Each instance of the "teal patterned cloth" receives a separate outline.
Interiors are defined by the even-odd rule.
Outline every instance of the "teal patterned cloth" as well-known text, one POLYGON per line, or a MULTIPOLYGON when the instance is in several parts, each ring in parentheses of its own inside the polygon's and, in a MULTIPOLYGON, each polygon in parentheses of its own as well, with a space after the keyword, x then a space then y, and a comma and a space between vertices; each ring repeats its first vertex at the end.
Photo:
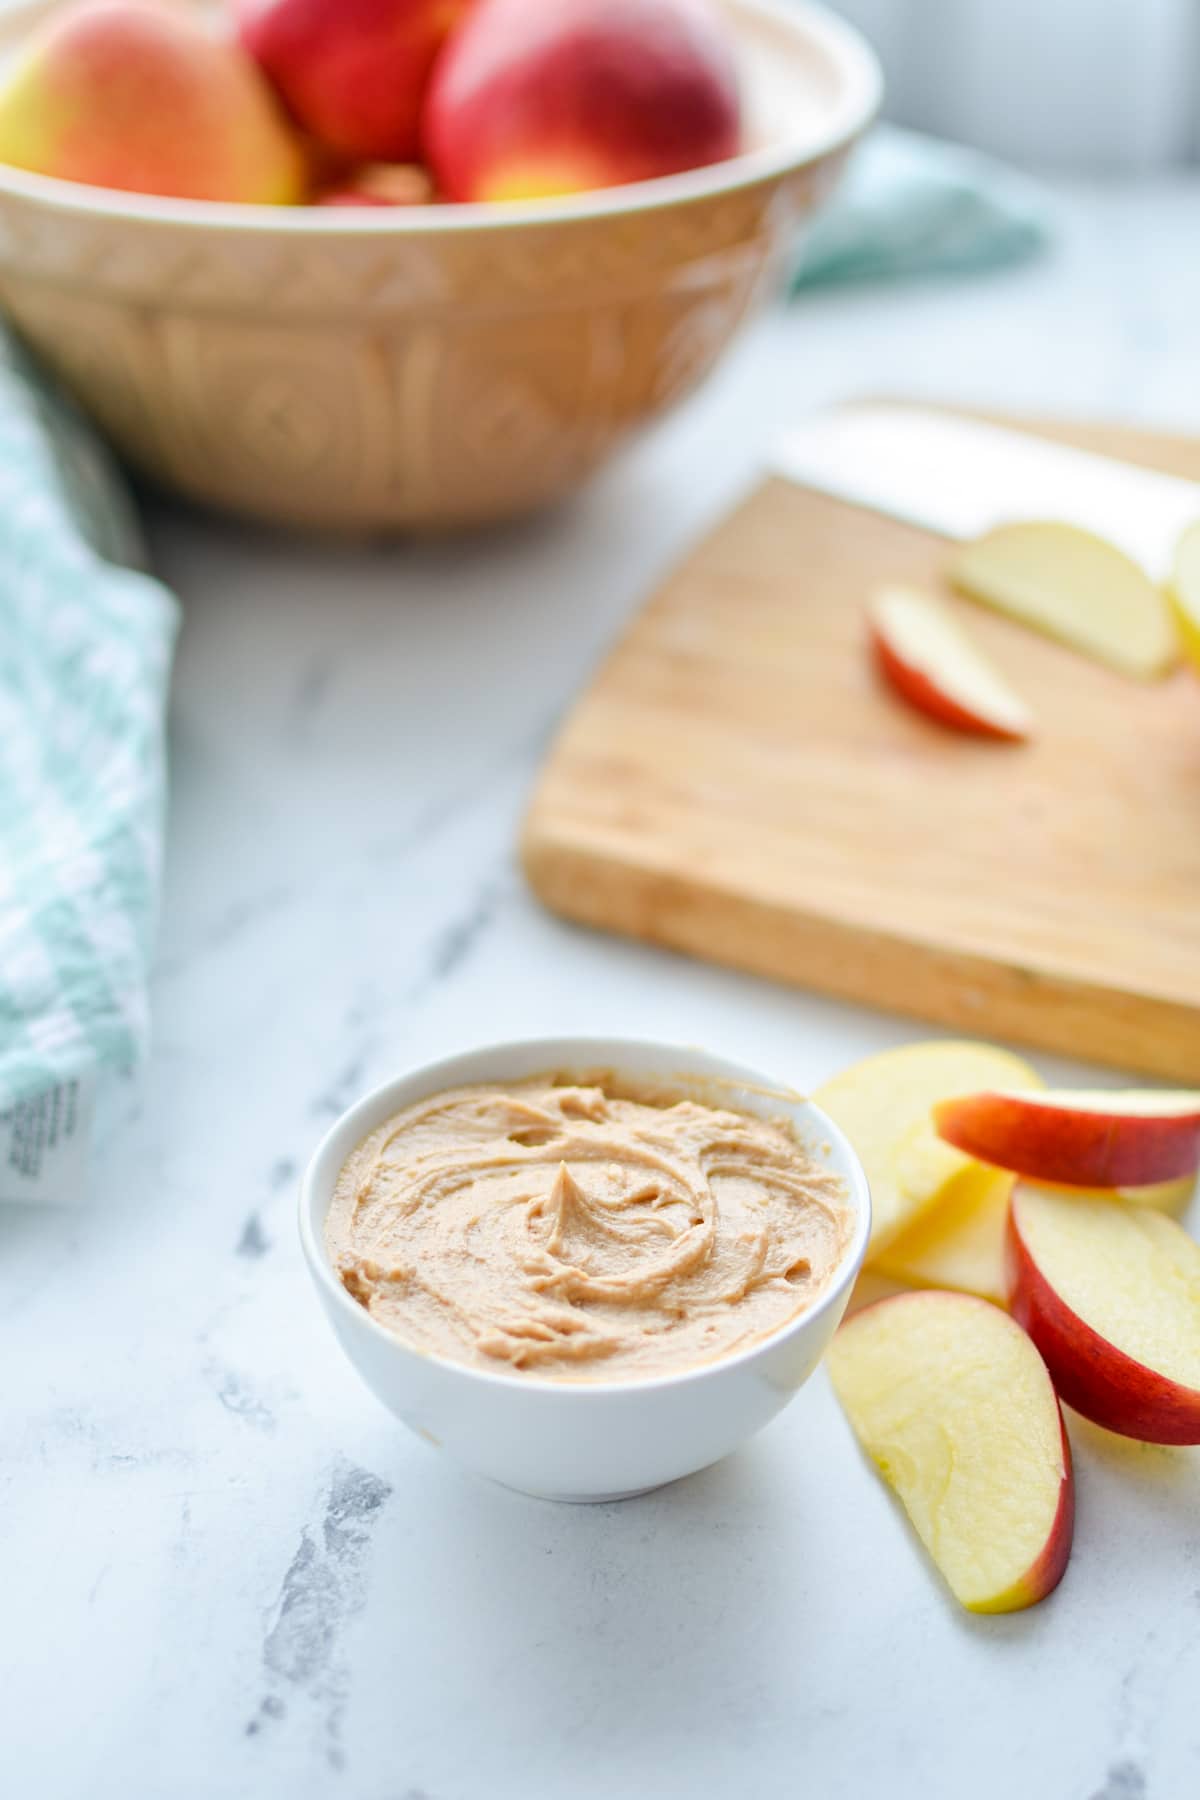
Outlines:
POLYGON ((907 276, 969 274, 1024 260, 1045 248, 1052 235, 1051 212, 1035 182, 980 153, 892 126, 879 126, 856 152, 845 180, 830 208, 817 219, 801 246, 793 283, 796 290, 824 284, 893 279, 907 276))
POLYGON ((147 979, 157 906, 163 833, 165 701, 178 612, 172 595, 140 569, 142 545, 121 479, 90 429, 36 375, 21 352, 0 336, 0 1199, 42 1198, 59 1139, 80 1127, 100 1073, 132 1068, 143 1050, 147 1031, 147 979))

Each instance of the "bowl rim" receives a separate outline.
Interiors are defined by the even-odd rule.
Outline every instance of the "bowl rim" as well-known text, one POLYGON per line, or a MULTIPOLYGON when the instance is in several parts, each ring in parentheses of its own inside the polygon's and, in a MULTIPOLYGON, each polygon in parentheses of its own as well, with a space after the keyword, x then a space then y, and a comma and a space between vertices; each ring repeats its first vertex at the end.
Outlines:
MULTIPOLYGON (((326 1130, 305 1167, 298 1192, 298 1226, 302 1251, 314 1284, 330 1306, 396 1352, 507 1392, 604 1396, 653 1392, 685 1386, 750 1363, 809 1328, 839 1302, 860 1274, 871 1234, 872 1208, 868 1179, 856 1151, 838 1125, 812 1100, 761 1071, 698 1046, 650 1038, 580 1035, 515 1037, 479 1045, 415 1065, 377 1084, 349 1107, 326 1130), (546 1071, 580 1065, 619 1067, 622 1056, 653 1055, 683 1082, 690 1077, 731 1081, 753 1091, 778 1097, 791 1111, 802 1114, 806 1131, 825 1140, 831 1152, 826 1164, 844 1178, 855 1217, 854 1230, 829 1285, 814 1304, 739 1351, 662 1375, 643 1378, 575 1381, 477 1368, 412 1344, 383 1326, 352 1298, 334 1272, 325 1249, 324 1228, 337 1176, 347 1156, 380 1121, 379 1110, 396 1091, 418 1081, 428 1095, 457 1085, 453 1071, 477 1061, 536 1054, 546 1071), (349 1146, 336 1154, 343 1138, 349 1146)), ((498 1074, 498 1080, 523 1078, 498 1074)))
MULTIPOLYGON (((636 214, 711 199, 754 186, 819 163, 849 147, 864 132, 879 110, 883 89, 882 71, 876 54, 858 30, 815 0, 730 0, 739 9, 822 47, 842 74, 842 91, 820 128, 683 173, 556 198, 506 203, 436 203, 422 207, 389 209, 282 206, 180 199, 119 190, 28 172, 0 162, 0 195, 37 202, 55 212, 197 231, 216 228, 259 234, 276 232, 284 237, 419 239, 460 232, 475 234, 636 214)), ((0 25, 46 12, 46 0, 17 0, 0 25)))

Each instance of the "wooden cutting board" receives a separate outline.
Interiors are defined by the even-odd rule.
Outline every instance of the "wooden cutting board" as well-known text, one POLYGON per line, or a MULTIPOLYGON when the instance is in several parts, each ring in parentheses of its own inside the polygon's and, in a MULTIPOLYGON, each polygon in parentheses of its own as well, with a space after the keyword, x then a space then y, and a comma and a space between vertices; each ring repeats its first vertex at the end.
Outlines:
MULTIPOLYGON (((524 829, 523 858, 531 885, 547 905, 570 918, 791 982, 961 1028, 1190 1083, 1200 1083, 1200 683, 1183 671, 1156 685, 1128 681, 963 600, 949 599, 977 640, 1034 706, 1040 733, 1030 746, 1012 747, 953 735, 913 713, 882 687, 865 647, 862 603, 876 583, 907 580, 942 592, 947 539, 771 477, 699 545, 640 614, 565 723, 538 785, 524 829)), ((1111 428, 1019 421, 1020 429, 1200 480, 1200 443, 1111 428)))

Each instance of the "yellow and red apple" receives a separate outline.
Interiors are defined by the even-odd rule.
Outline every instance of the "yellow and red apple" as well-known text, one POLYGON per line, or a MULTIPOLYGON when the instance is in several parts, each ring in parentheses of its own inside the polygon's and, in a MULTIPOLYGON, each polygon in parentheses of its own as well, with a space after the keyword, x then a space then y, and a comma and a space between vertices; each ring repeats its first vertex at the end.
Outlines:
POLYGON ((741 145, 738 83, 727 29, 709 0, 479 0, 441 54, 428 92, 423 131, 425 153, 441 193, 457 201, 509 201, 573 193, 664 176, 733 156, 741 145))
POLYGON ((996 1306, 964 1294, 924 1291, 884 1299, 858 1313, 838 1330, 827 1356, 834 1388, 859 1442, 901 1501, 917 1534, 962 1606, 977 1612, 1015 1611, 1036 1603, 1058 1585, 1070 1555, 1074 1514, 1074 1489, 1070 1445, 1047 1368, 1027 1334, 996 1306))
POLYGON ((366 162, 408 162, 418 155, 421 111, 434 62, 446 39, 468 9, 472 0, 238 0, 238 28, 241 42, 269 77, 294 118, 310 133, 348 159, 366 162))
POLYGON ((1041 1350, 1061 1398, 1076 1410, 1106 1428, 1145 1441, 1173 1444, 1200 1444, 1200 1247, 1172 1218, 1152 1208, 1134 1206, 1113 1195, 1017 1183, 1009 1210, 1010 1289, 1012 1312, 1041 1350))
POLYGON ((257 68, 235 45, 213 37, 187 15, 140 0, 94 0, 55 13, 28 41, 0 87, 0 161, 37 173, 100 186, 177 198, 255 203, 291 203, 302 199, 306 172, 303 151, 257 68))
POLYGON ((1200 1164, 1200 1093, 1159 1091, 1019 1091, 997 1089, 943 1099, 932 1109, 936 1128, 943 1140, 966 1154, 1035 1180, 1086 1187, 1121 1188, 1163 1183, 1194 1173, 1200 1164))
POLYGON ((1033 721, 1028 707, 962 633, 949 613, 931 597, 903 587, 888 587, 874 595, 867 611, 871 636, 879 665, 888 682, 910 705, 940 723, 964 733, 1011 741, 1029 737, 1033 721))

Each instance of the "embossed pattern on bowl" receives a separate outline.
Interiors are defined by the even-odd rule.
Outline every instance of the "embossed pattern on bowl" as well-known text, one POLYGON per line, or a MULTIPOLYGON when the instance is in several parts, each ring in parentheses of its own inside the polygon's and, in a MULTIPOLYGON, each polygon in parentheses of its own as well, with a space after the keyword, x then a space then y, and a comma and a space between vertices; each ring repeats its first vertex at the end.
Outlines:
MULTIPOLYGON (((725 0, 741 45, 752 137, 748 154, 706 170, 567 200, 501 208, 441 207, 386 213, 222 206, 120 194, 0 168, 0 307, 135 466, 169 488, 231 511, 280 522, 349 530, 444 528, 522 514, 574 490, 630 431, 664 412, 702 381, 766 288, 799 223, 824 200, 878 101, 877 65, 856 35, 815 8, 725 0)), ((42 6, 21 8, 0 22, 0 44, 10 45, 42 6)))

